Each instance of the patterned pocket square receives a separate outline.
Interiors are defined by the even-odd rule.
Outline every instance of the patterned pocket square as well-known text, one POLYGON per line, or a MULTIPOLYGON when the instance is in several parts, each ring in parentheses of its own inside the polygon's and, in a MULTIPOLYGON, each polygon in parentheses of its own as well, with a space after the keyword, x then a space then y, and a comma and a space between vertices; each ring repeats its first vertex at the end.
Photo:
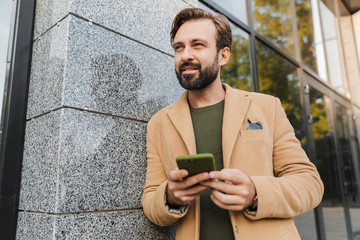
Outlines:
POLYGON ((262 123, 259 121, 255 123, 252 123, 250 119, 248 117, 247 121, 249 122, 248 130, 259 130, 263 129, 262 123))

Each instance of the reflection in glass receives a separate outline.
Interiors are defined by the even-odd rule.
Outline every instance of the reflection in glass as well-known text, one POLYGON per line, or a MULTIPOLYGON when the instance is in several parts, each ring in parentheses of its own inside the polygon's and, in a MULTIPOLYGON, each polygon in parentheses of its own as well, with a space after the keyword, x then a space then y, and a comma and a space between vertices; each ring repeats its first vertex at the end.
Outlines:
POLYGON ((330 81, 333 87, 339 92, 344 93, 343 77, 341 67, 339 48, 336 27, 335 15, 331 9, 333 9, 333 1, 327 0, 323 0, 319 2, 320 4, 320 8, 324 37, 325 47, 326 51, 326 55, 328 66, 330 81))
POLYGON ((309 211, 304 213, 298 216, 294 217, 295 224, 297 228, 300 235, 301 239, 312 240, 316 240, 317 238, 316 226, 315 219, 314 211, 312 210, 309 211))
POLYGON ((318 74, 322 80, 327 80, 326 66, 323 43, 320 25, 320 21, 319 17, 317 0, 295 0, 296 8, 296 12, 298 28, 300 46, 302 59, 303 63, 318 74))
POLYGON ((344 175, 344 189, 345 197, 350 207, 350 214, 352 218, 352 225, 354 231, 360 231, 360 196, 359 192, 360 184, 360 174, 358 170, 358 166, 359 162, 354 158, 358 155, 353 154, 351 143, 350 127, 349 124, 350 124, 346 108, 338 103, 335 103, 336 123, 336 131, 340 145, 341 160, 342 160, 344 175))
POLYGON ((268 48, 258 41, 256 41, 256 55, 258 67, 260 92, 276 96, 280 99, 283 107, 295 131, 296 137, 301 141, 302 145, 305 145, 306 141, 304 128, 303 113, 301 105, 299 90, 299 84, 297 68, 281 57, 272 50, 268 48))
POLYGON ((243 22, 247 24, 248 24, 247 15, 246 0, 213 0, 215 3, 222 7, 233 15, 238 18, 243 22))
MULTIPOLYGON (((235 88, 247 91, 252 91, 252 83, 251 70, 250 59, 249 38, 248 34, 238 27, 230 22, 233 38, 232 40, 231 53, 229 61, 226 65, 221 68, 221 81, 226 83, 235 88)), ((198 7, 208 11, 215 15, 218 14, 212 10, 200 2, 199 1, 198 7)))
POLYGON ((4 109, 3 108, 3 102, 5 87, 5 79, 7 62, 8 40, 9 42, 10 25, 11 15, 12 1, 0 1, 0 139, 2 135, 3 125, 2 117, 4 109))
POLYGON ((339 33, 342 37, 342 48, 345 61, 346 76, 348 80, 349 86, 349 90, 353 99, 353 102, 360 104, 359 87, 359 82, 360 76, 358 56, 356 53, 356 47, 357 49, 354 33, 354 29, 353 25, 358 25, 354 22, 353 24, 352 16, 350 13, 341 1, 338 2, 339 9, 339 13, 338 21, 340 25, 339 29, 339 33))
POLYGON ((294 38, 291 13, 290 0, 252 0, 253 12, 254 27, 257 32, 271 40, 271 41, 294 57, 295 57, 294 38))
POLYGON ((249 35, 239 28, 232 24, 231 25, 233 37, 231 53, 229 61, 226 65, 222 67, 221 72, 221 80, 226 83, 235 88, 236 88, 248 91, 252 91, 252 83, 250 62, 249 41, 249 35))
POLYGON ((342 203, 338 165, 336 160, 335 143, 334 144, 333 128, 330 121, 329 111, 330 105, 330 99, 322 94, 312 89, 311 89, 309 94, 311 117, 312 115, 312 129, 315 146, 315 151, 316 157, 315 162, 324 184, 324 194, 322 202, 322 206, 324 217, 325 232, 327 237, 333 239, 346 239, 347 235, 345 223, 344 208, 342 203))

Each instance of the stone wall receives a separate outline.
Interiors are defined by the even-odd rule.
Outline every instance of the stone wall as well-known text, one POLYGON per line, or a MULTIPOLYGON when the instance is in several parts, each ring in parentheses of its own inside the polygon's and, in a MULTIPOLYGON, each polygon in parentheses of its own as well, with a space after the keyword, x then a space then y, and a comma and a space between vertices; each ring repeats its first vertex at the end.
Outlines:
POLYGON ((175 227, 162 228, 150 223, 143 214, 141 203, 142 189, 145 181, 146 163, 145 142, 146 124, 152 115, 165 106, 176 101, 183 91, 179 86, 173 68, 173 51, 170 46, 169 33, 173 17, 183 8, 197 5, 197 0, 135 0, 131 1, 117 0, 37 0, 32 63, 27 118, 17 234, 17 239, 172 239, 175 227))

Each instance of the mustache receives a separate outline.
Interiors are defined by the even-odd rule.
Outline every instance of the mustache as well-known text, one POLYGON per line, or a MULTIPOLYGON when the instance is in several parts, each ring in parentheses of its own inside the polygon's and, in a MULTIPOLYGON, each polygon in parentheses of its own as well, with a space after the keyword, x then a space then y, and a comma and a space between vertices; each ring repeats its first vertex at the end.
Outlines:
POLYGON ((179 66, 179 70, 182 72, 184 67, 188 67, 189 66, 194 67, 198 69, 201 69, 201 64, 197 63, 189 62, 185 62, 183 63, 179 66))

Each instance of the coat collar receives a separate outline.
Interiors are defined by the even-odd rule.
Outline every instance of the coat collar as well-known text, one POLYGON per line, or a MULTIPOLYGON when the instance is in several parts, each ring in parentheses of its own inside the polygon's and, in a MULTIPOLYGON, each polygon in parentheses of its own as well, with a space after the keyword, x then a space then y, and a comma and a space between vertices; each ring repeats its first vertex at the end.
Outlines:
MULTIPOLYGON (((228 167, 230 162, 231 155, 237 138, 242 124, 249 106, 250 98, 247 92, 235 90, 226 84, 222 84, 226 92, 223 124, 223 134, 222 138, 224 167, 228 167)), ((195 139, 189 106, 187 99, 187 91, 182 94, 182 95, 178 101, 169 107, 167 112, 170 119, 182 138, 188 150, 188 154, 196 154, 196 148, 195 139)))

